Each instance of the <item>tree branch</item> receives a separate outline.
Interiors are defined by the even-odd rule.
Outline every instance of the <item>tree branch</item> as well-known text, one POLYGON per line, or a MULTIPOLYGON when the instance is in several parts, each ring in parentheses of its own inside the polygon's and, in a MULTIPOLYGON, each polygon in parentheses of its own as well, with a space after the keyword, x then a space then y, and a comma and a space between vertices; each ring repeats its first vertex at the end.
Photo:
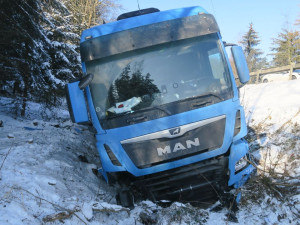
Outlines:
MULTIPOLYGON (((65 219, 71 217, 73 215, 75 216, 82 222, 86 225, 88 224, 83 220, 75 213, 77 211, 75 210, 70 210, 61 206, 51 202, 45 199, 34 194, 27 190, 20 187, 16 188, 13 189, 19 189, 24 191, 36 198, 46 202, 64 211, 66 211, 57 214, 48 216, 43 219, 47 220, 48 219, 53 219, 52 221, 59 219, 65 219)), ((50 221, 52 220, 48 220, 50 221)))

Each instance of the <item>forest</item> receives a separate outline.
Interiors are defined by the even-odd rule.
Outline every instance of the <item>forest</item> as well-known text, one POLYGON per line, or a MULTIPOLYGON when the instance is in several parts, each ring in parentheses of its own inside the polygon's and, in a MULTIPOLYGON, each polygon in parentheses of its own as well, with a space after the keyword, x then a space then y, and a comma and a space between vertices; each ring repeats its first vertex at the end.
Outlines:
POLYGON ((30 100, 44 104, 46 108, 59 105, 64 92, 64 87, 66 83, 81 76, 81 62, 79 52, 79 44, 81 31, 95 25, 104 23, 113 19, 114 12, 120 7, 112 0, 31 0, 26 1, 22 0, 11 1, 1 0, 0 3, 0 68, 0 95, 14 98, 15 111, 24 117, 27 105, 26 102, 30 100))

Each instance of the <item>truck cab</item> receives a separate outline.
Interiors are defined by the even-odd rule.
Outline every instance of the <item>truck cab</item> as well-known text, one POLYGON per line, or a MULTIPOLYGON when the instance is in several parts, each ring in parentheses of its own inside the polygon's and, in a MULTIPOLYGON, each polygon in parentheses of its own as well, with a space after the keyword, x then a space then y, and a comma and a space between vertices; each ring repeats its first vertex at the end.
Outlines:
MULTIPOLYGON (((244 184, 254 167, 248 163, 248 144, 243 138, 247 133, 244 110, 239 101, 239 92, 218 26, 213 16, 200 7, 190 7, 160 12, 156 9, 139 10, 119 16, 118 21, 93 27, 82 32, 80 47, 83 73, 87 75, 80 80, 68 84, 66 88, 70 114, 74 123, 92 123, 96 130, 97 146, 102 165, 99 171, 108 183, 118 182, 124 190, 138 190, 144 196, 154 201, 164 200, 179 201, 209 201, 217 199, 244 184)), ((240 83, 246 83, 249 79, 249 72, 241 47, 230 46, 240 83)), ((240 195, 234 194, 237 202, 240 195)))

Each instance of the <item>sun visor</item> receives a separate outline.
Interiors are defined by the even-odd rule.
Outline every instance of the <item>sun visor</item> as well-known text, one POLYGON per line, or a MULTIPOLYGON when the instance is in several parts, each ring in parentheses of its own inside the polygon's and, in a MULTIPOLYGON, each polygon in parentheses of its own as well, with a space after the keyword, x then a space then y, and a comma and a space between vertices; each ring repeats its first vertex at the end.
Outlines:
POLYGON ((210 14, 201 13, 197 15, 175 19, 134 28, 90 39, 80 44, 80 49, 82 62, 85 62, 110 56, 147 47, 161 44, 200 36, 219 32, 219 28, 214 17, 210 14))

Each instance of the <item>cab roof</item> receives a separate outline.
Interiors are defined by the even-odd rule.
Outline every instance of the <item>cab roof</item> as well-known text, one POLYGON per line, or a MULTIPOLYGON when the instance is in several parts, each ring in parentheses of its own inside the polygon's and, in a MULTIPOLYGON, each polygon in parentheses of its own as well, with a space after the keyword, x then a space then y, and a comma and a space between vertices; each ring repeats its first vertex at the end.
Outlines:
POLYGON ((80 44, 88 39, 94 38, 118 32, 129 29, 147 25, 161 22, 174 19, 190 16, 196 15, 200 13, 207 13, 207 11, 201 7, 197 6, 193 7, 189 7, 164 11, 160 12, 156 12, 124 19, 110 23, 97 26, 88 29, 83 31, 82 34, 80 44))

